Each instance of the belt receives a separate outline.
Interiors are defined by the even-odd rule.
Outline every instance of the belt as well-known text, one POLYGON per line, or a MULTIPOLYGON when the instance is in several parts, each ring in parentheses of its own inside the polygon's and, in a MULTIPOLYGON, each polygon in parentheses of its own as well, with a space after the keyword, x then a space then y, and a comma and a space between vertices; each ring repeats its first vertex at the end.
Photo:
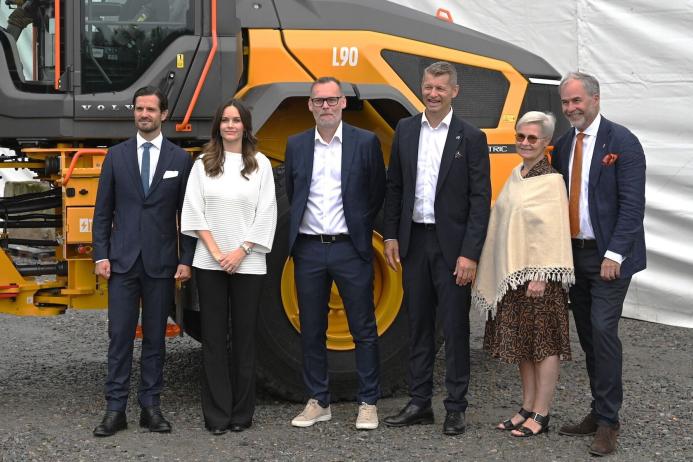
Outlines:
POLYGON ((574 248, 585 249, 593 249, 597 248, 596 240, 592 239, 579 239, 573 238, 572 240, 571 238, 572 245, 574 248))
POLYGON ((326 235, 322 234, 312 235, 314 234, 306 234, 300 233, 299 237, 306 239, 319 241, 324 244, 329 244, 342 241, 347 241, 350 239, 350 235, 348 234, 326 235))
POLYGON ((435 223, 426 223, 412 222, 412 225, 416 227, 422 228, 425 230, 434 230, 437 228, 436 227, 435 223))

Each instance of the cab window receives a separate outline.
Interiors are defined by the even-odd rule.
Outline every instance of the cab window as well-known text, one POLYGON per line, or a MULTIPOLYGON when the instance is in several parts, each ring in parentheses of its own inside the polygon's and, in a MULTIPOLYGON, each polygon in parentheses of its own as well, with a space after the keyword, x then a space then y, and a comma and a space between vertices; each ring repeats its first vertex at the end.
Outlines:
POLYGON ((0 5, 0 44, 4 50, 13 83, 19 88, 26 91, 48 91, 48 85, 52 86, 55 72, 54 45, 53 47, 55 21, 53 8, 54 2, 50 0, 1 0, 0 5))
POLYGON ((191 34, 193 29, 193 0, 83 0, 82 53, 82 92, 98 92, 119 91, 127 88, 145 72, 151 64, 173 40, 182 35, 191 34))

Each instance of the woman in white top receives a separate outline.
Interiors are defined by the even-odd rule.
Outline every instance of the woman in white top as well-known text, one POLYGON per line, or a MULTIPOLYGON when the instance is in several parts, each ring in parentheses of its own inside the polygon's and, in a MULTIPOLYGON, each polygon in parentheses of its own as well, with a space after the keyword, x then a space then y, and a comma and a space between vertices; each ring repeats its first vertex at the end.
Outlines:
POLYGON ((218 109, 212 124, 211 138, 194 164, 188 180, 182 214, 182 232, 198 238, 193 262, 199 297, 203 358, 202 405, 206 428, 215 435, 225 434, 227 430, 242 431, 252 424, 255 402, 255 332, 261 292, 266 270, 265 255, 271 251, 277 220, 277 209, 272 167, 267 157, 255 150, 257 141, 252 132, 251 113, 238 101, 232 99, 218 109), (226 344, 230 326, 231 352, 226 344))

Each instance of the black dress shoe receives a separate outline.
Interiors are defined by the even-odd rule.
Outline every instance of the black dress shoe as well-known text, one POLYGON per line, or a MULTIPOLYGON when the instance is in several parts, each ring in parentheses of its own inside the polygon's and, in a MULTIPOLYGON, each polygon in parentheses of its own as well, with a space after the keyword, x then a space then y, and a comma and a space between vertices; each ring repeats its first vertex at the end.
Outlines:
POLYGON ((250 427, 250 424, 237 424, 233 423, 235 424, 230 424, 229 429, 233 432, 241 432, 250 427))
POLYGON ((387 417, 383 420, 386 425, 392 427, 400 427, 418 424, 432 424, 434 421, 434 417, 432 409, 430 406, 424 407, 409 403, 396 415, 387 417))
POLYGON ((114 435, 117 431, 123 430, 127 428, 126 412, 114 411, 106 411, 101 423, 93 430, 93 435, 99 437, 105 437, 114 435))
POLYGON ((227 433, 227 429, 222 427, 218 427, 214 428, 214 427, 208 429, 211 434, 217 436, 219 436, 227 433))
POLYGON ((171 432, 171 425, 164 417, 159 407, 157 406, 149 406, 141 409, 140 419, 139 423, 140 427, 147 428, 152 432, 165 433, 171 432))
POLYGON ((465 417, 464 413, 457 411, 448 411, 445 420, 443 427, 443 434, 452 436, 461 434, 465 432, 465 417))

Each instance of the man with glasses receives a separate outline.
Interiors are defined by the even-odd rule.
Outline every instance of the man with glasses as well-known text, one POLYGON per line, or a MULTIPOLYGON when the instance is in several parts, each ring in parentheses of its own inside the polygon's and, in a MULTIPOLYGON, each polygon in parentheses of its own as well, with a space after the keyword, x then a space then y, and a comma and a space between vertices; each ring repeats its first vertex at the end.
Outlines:
POLYGON ((445 380, 448 395, 444 402, 447 413, 443 428, 445 435, 458 435, 465 431, 466 392, 468 388, 470 371, 469 347, 471 286, 486 235, 490 211, 491 186, 488 147, 485 134, 454 115, 451 105, 459 90, 456 68, 448 62, 436 62, 425 68, 422 80, 422 96, 425 112, 402 120, 397 125, 393 141, 388 174, 384 224, 385 256, 391 268, 397 271, 401 259, 403 274, 404 298, 408 316, 410 352, 408 379, 411 401, 397 414, 384 419, 386 425, 395 427, 434 423, 431 401, 433 389, 433 368, 436 351, 436 324, 442 325, 445 342, 446 375, 445 380))
POLYGON ((308 104, 317 126, 288 139, 285 156, 285 186, 290 205, 289 250, 293 258, 301 329, 303 356, 303 376, 309 397, 306 407, 291 423, 297 427, 306 427, 331 419, 326 342, 326 334, 331 287, 334 280, 343 300, 350 331, 354 340, 359 388, 357 395, 359 406, 356 428, 366 430, 375 429, 378 425, 376 403, 379 396, 379 360, 373 298, 372 232, 374 219, 382 204, 385 185, 384 163, 379 141, 374 134, 342 122, 342 112, 347 103, 337 78, 323 76, 313 83, 308 104))

